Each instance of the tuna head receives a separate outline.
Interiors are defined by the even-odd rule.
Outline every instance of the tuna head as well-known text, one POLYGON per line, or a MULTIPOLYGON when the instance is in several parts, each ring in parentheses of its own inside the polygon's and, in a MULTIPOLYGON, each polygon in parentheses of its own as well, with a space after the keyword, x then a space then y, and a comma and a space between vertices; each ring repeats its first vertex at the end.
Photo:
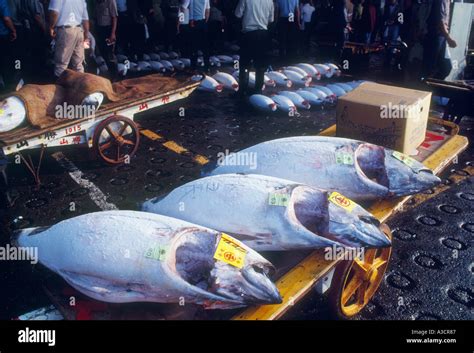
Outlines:
POLYGON ((312 234, 313 240, 313 244, 319 243, 317 247, 337 246, 352 247, 383 247, 390 246, 390 241, 379 228, 379 223, 377 219, 354 202, 337 193, 331 193, 306 186, 298 186, 293 191, 291 200, 290 217, 294 222, 299 224, 312 234))
POLYGON ((440 180, 430 169, 426 168, 423 164, 404 154, 372 144, 364 143, 357 148, 356 154, 357 166, 357 171, 362 180, 368 185, 372 191, 381 197, 392 196, 404 196, 414 194, 428 189, 438 184, 440 180))
POLYGON ((391 150, 385 149, 385 164, 389 181, 389 190, 392 195, 397 196, 405 196, 421 192, 429 189, 435 186, 441 182, 441 179, 434 175, 432 170, 426 167, 421 163, 410 157, 401 153, 391 150))
POLYGON ((174 270, 179 277, 187 282, 196 296, 203 298, 202 304, 209 309, 223 309, 234 308, 254 304, 268 304, 281 303, 281 297, 276 287, 270 278, 274 271, 273 265, 256 252, 237 240, 225 234, 221 234, 216 237, 211 234, 189 230, 179 240, 175 245, 175 262, 174 270))
POLYGON ((330 220, 329 225, 329 237, 339 242, 346 247, 359 248, 363 247, 372 248, 379 248, 388 247, 392 244, 390 240, 380 229, 380 221, 360 206, 354 202, 337 193, 333 193, 330 197, 329 210, 329 216, 330 220))
POLYGON ((355 152, 355 165, 356 171, 361 181, 365 184, 372 195, 367 195, 367 198, 372 198, 376 197, 381 198, 385 197, 389 195, 389 182, 384 158, 385 156, 385 150, 383 147, 366 143, 362 143, 357 148, 355 152))

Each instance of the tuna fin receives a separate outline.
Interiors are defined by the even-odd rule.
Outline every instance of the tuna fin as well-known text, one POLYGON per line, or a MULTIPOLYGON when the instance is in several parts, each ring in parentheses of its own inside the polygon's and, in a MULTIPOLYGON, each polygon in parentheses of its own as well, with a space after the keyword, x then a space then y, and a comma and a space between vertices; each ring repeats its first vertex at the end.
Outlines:
POLYGON ((10 243, 16 247, 21 246, 27 246, 27 244, 21 244, 21 242, 20 238, 23 237, 27 237, 44 232, 51 227, 47 226, 45 227, 36 227, 21 229, 14 231, 12 237, 11 235, 10 243))
POLYGON ((142 290, 144 286, 140 284, 127 283, 118 285, 117 283, 113 283, 103 278, 91 275, 82 274, 70 271, 59 271, 59 273, 66 281, 66 282, 79 291, 84 294, 95 299, 110 302, 123 302, 144 300, 147 297, 143 294, 142 290))

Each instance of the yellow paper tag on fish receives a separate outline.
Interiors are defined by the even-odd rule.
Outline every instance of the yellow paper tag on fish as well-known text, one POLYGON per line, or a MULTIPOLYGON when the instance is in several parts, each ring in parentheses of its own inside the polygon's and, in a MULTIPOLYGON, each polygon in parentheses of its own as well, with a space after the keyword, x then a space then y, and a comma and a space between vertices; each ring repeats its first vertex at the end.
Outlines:
POLYGON ((274 206, 281 206, 285 207, 288 206, 289 198, 290 200, 290 195, 288 194, 282 194, 274 193, 270 193, 269 196, 269 205, 274 206))
POLYGON ((145 258, 151 259, 159 261, 164 261, 166 258, 167 251, 166 247, 158 245, 154 247, 150 247, 145 253, 145 258))
POLYGON ((337 192, 332 192, 329 197, 329 201, 338 206, 348 211, 348 212, 352 212, 352 211, 357 204, 356 203, 337 192))
POLYGON ((404 154, 397 151, 393 151, 392 156, 408 166, 409 167, 413 169, 415 166, 417 161, 409 156, 404 154))
POLYGON ((0 110, 0 115, 4 114, 4 111, 1 107, 0 110))
POLYGON ((337 152, 335 153, 336 163, 338 164, 353 165, 354 163, 353 155, 351 153, 345 152, 337 152))
POLYGON ((214 259, 227 263, 240 269, 244 266, 245 259, 247 251, 238 241, 232 238, 228 235, 224 233, 221 233, 221 238, 217 247, 216 251, 214 255, 214 259))

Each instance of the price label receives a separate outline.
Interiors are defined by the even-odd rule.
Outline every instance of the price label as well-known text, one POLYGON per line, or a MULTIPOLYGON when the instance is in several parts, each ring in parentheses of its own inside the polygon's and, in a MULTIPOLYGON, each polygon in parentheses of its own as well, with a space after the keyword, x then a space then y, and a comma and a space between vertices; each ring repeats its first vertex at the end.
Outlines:
POLYGON ((167 247, 157 245, 159 246, 151 247, 145 252, 145 258, 146 258, 159 261, 164 261, 166 258, 168 251, 167 247))
POLYGON ((357 204, 356 203, 337 192, 332 192, 329 197, 329 201, 338 206, 346 210, 350 213, 354 208, 357 204))
POLYGON ((404 154, 397 151, 393 151, 392 156, 406 165, 412 169, 414 169, 416 165, 417 161, 409 156, 404 154))
POLYGON ((273 193, 269 194, 269 205, 274 206, 280 206, 284 207, 288 206, 289 198, 290 200, 290 195, 288 194, 284 194, 273 193))
POLYGON ((232 238, 228 235, 222 232, 221 238, 217 247, 216 251, 214 255, 214 259, 222 261, 240 269, 244 266, 245 258, 248 251, 242 246, 240 242, 232 238))
POLYGON ((335 156, 336 158, 336 163, 339 164, 349 165, 353 165, 354 163, 353 155, 351 153, 345 152, 336 152, 335 156))

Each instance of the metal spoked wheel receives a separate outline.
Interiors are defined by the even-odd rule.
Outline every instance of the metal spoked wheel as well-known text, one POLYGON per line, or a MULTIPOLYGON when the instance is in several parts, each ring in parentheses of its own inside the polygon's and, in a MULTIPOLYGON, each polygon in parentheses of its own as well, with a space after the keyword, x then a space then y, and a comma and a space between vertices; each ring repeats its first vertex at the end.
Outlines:
POLYGON ((128 118, 121 116, 113 116, 100 123, 95 130, 93 140, 94 148, 97 155, 106 163, 115 165, 124 163, 129 158, 135 154, 138 148, 140 139, 139 130, 136 124, 128 118))
MULTIPOLYGON (((346 319, 352 317, 360 312, 368 303, 374 295, 383 279, 391 256, 391 247, 376 249, 367 249, 362 260, 357 259, 353 261, 345 261, 337 265, 333 278, 331 287, 328 294, 328 298, 334 317, 346 319)), ((383 224, 380 229, 392 240, 392 235, 388 226, 383 224)))

